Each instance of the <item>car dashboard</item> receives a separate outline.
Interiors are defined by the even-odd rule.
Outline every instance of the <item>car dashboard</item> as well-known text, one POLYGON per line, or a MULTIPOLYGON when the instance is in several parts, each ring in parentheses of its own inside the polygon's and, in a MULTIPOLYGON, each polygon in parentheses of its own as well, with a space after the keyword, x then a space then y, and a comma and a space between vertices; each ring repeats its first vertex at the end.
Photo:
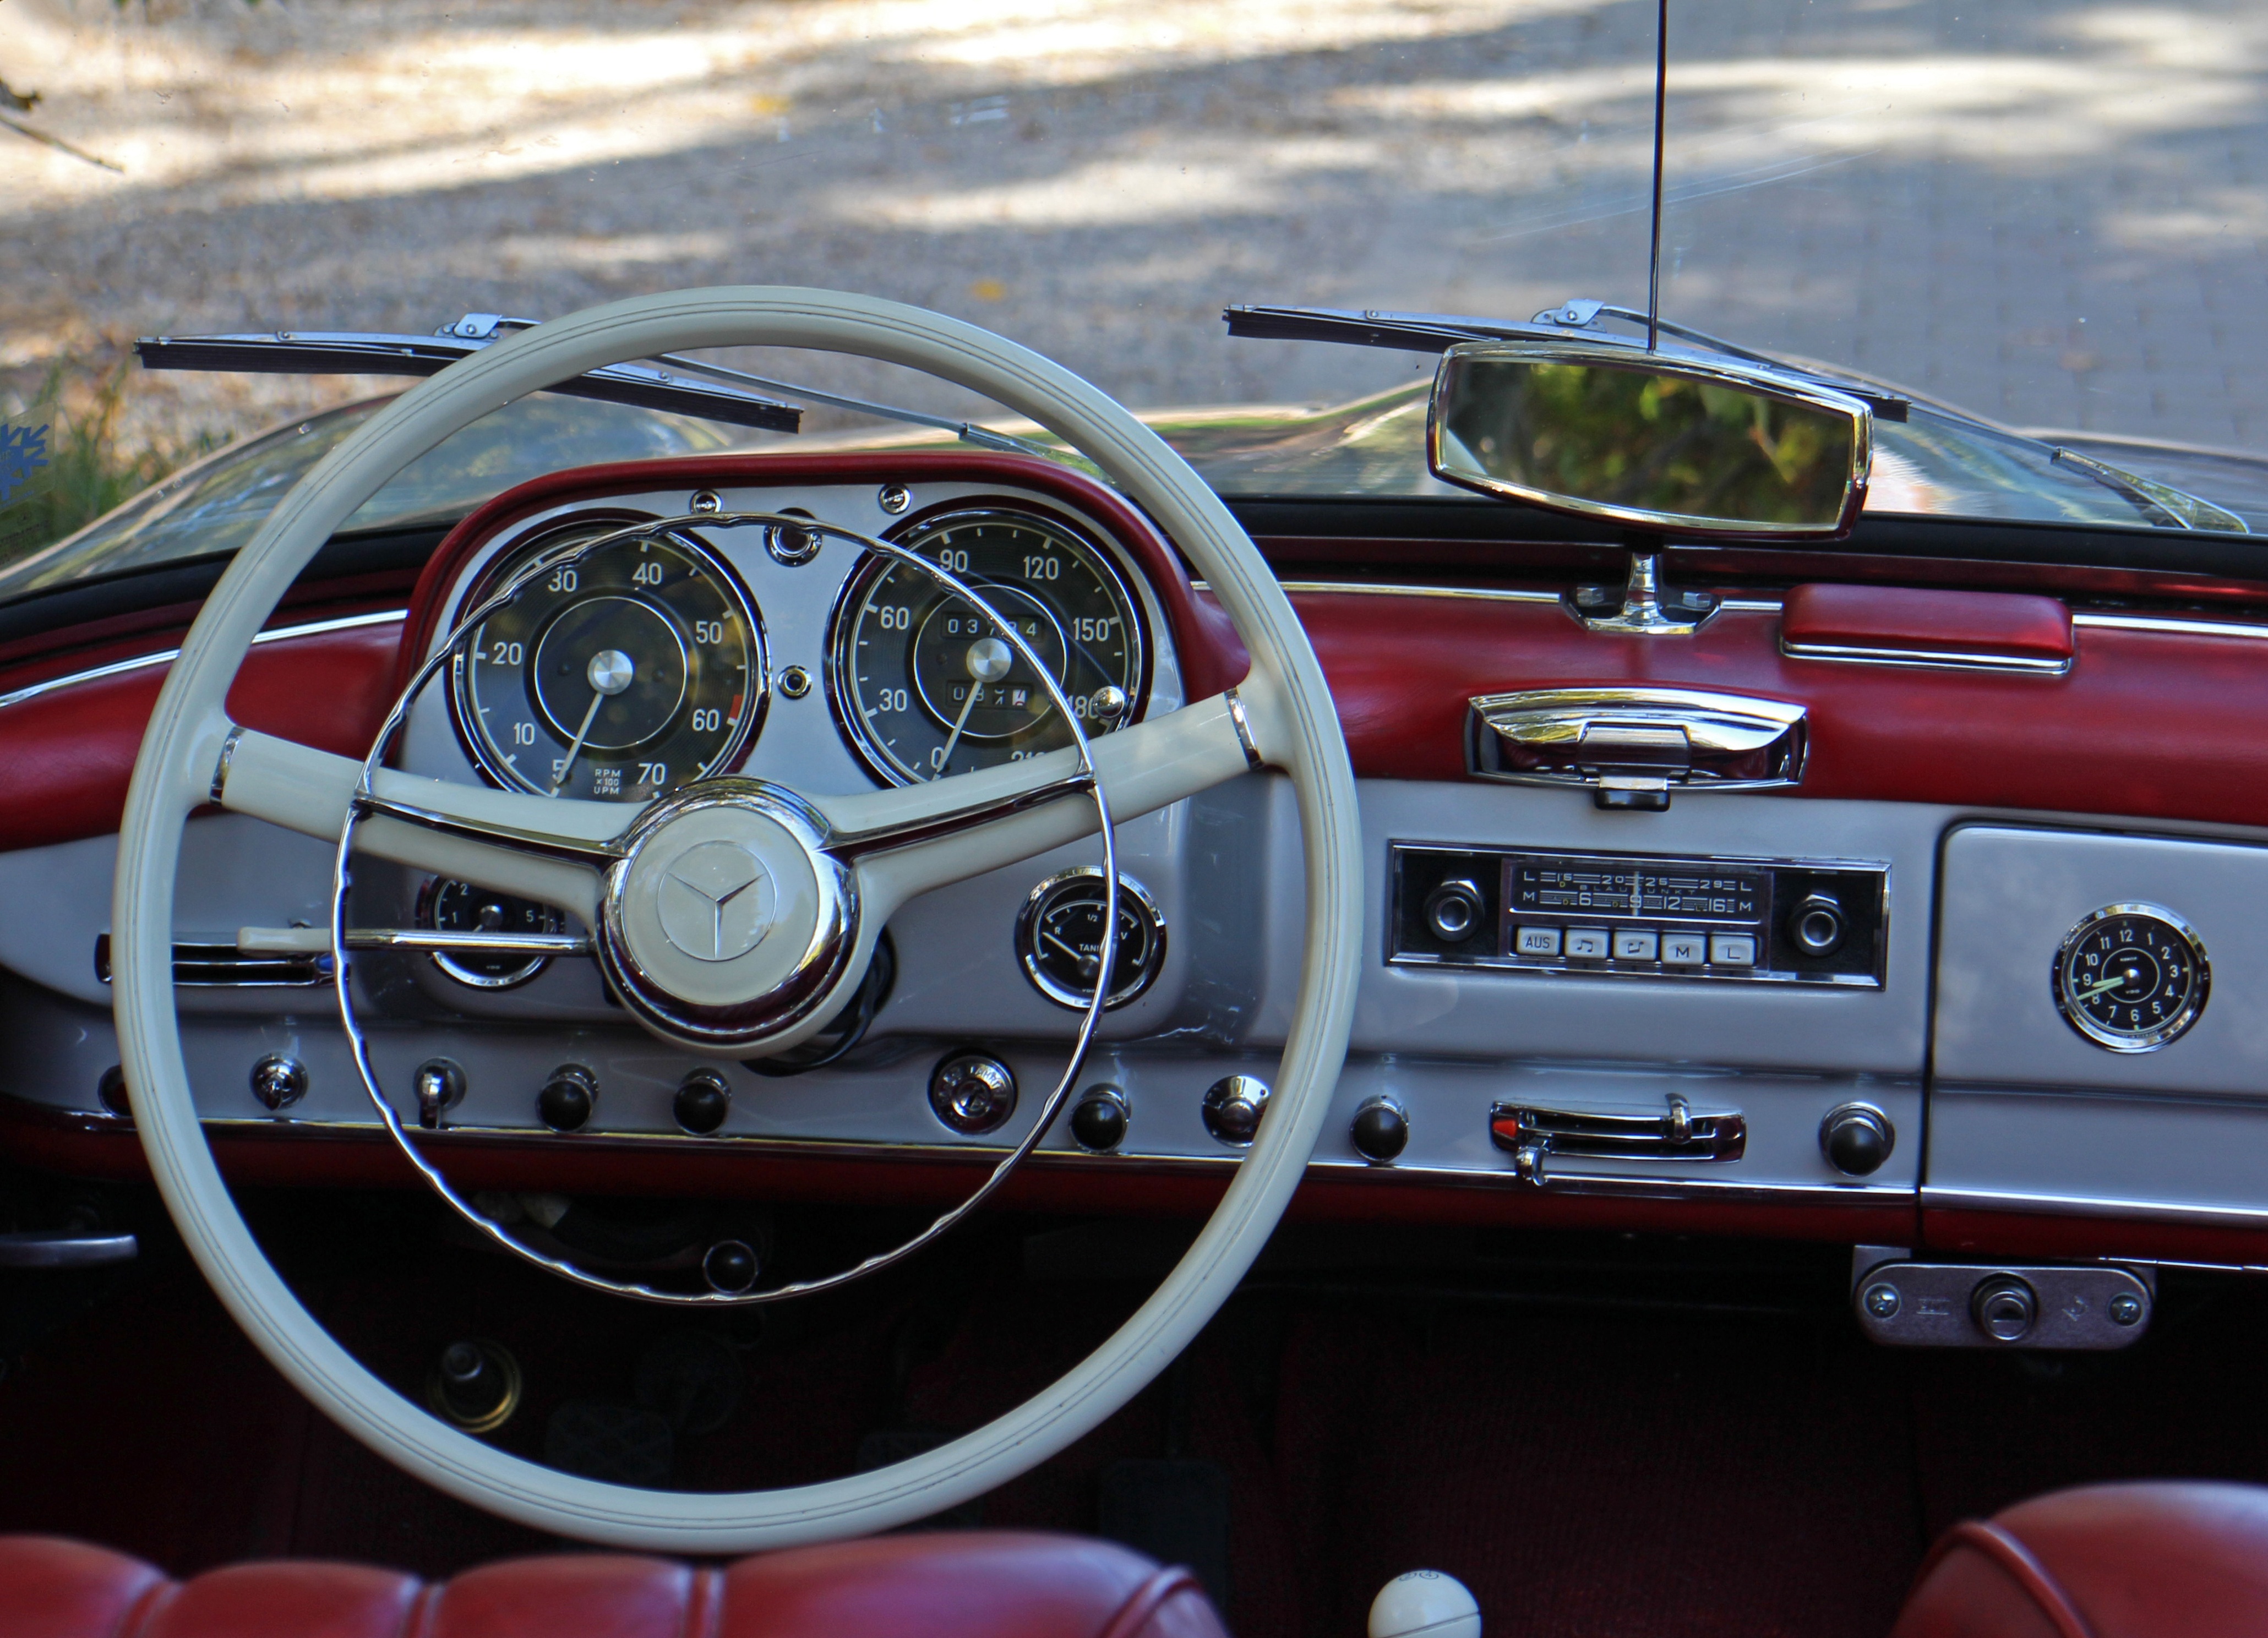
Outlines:
MULTIPOLYGON (((1426 543, 1372 540, 1358 569, 1257 528, 1325 665, 1359 781, 1370 907, 1351 1052, 1295 1211, 1359 1219, 1462 1220, 1798 1237, 1863 1246, 2251 1265, 2268 1220, 2268 1180, 2251 1157, 2268 1132, 2268 940, 2251 908, 2268 888, 2259 813, 2268 630, 2226 610, 2120 608, 2088 595, 1735 582, 1688 593, 1682 628, 1618 629, 1602 610, 1623 589, 1559 567, 1421 573, 1426 543)), ((1113 491, 1061 465, 1010 455, 717 456, 570 470, 506 493, 452 529, 404 601, 350 585, 342 602, 282 611, 238 680, 239 720, 359 757, 404 684, 428 669, 393 755, 411 773, 637 804, 690 778, 731 775, 833 795, 967 771, 1068 742, 1044 691, 968 603, 849 537, 883 538, 964 577, 1049 665, 1092 735, 1215 694, 1243 674, 1243 650, 1166 537, 1113 491)), ((427 1154, 477 1187, 916 1202, 955 1198, 1025 1135, 1056 1084, 1100 963, 1100 848, 1091 841, 925 895, 891 919, 886 955, 836 1025, 780 1060, 733 1061, 658 1042, 613 1000, 564 913, 372 860, 354 867, 354 923, 532 935, 526 949, 468 957, 407 948, 357 953, 359 1010, 379 1076, 427 1154)), ((1011 1197, 1084 1210, 1183 1211, 1219 1193, 1261 1121, 1300 978, 1303 854, 1287 782, 1263 769, 1117 827, 1119 946, 1092 1053, 1011 1197)), ((0 821, 0 997, 11 1041, 0 1106, 18 1152, 67 1171, 131 1174, 139 1165, 108 1009, 107 938, 118 802, 166 654, 130 636, 23 665, 0 714, 15 811, 0 821)), ((174 922, 184 1045, 207 1129, 236 1176, 379 1184, 403 1178, 353 1064, 327 953, 335 849, 217 812, 191 822, 174 922)), ((730 883, 687 899, 688 937, 730 939, 730 883)), ((1733 556, 1697 552, 1679 566, 1691 582, 1733 556)))

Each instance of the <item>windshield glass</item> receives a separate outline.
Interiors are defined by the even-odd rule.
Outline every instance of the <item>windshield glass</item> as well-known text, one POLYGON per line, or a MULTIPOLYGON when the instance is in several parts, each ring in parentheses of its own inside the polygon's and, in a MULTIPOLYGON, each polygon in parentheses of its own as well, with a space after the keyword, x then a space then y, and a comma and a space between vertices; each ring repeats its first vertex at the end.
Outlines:
MULTIPOLYGON (((469 310, 545 317, 649 290, 741 282, 844 287, 945 310, 1039 349, 1155 417, 1227 493, 1444 495, 1422 465, 1426 353, 1227 336, 1221 310, 1245 302, 1527 319, 1577 296, 1643 308, 1646 300, 1655 7, 1638 0, 1053 0, 973 8, 940 0, 697 0, 609 7, 534 0, 453 11, 420 0, 102 6, 21 0, 0 9, 0 78, 32 106, 0 133, 0 410, 18 422, 50 370, 99 371, 130 336, 313 328, 426 334, 469 310)), ((1851 371, 2048 440, 1975 436, 1927 408, 1881 428, 1873 510, 2174 527, 2166 510, 2050 444, 2260 517, 2268 421, 2268 336, 2257 322, 2268 140, 2268 13, 2245 0, 2134 5, 2026 0, 1957 9, 1918 0, 1672 0, 1660 286, 1663 316, 1756 349, 1851 371)), ((399 382, 171 372, 136 377, 121 438, 236 437, 399 382)), ((726 361, 789 380, 954 416, 984 413, 953 390, 847 359, 749 352, 726 361)), ((214 516, 238 519, 291 461, 289 433, 214 516)), ((884 437, 871 419, 815 407, 802 441, 884 437)), ((151 501, 144 532, 201 526, 198 500, 151 501)))

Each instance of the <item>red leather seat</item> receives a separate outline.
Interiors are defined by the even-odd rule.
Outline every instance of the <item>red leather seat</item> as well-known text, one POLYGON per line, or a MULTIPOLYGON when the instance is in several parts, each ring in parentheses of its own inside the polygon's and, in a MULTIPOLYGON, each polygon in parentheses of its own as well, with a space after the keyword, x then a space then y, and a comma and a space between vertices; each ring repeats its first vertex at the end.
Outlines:
POLYGON ((1161 1568, 1128 1550, 1101 1541, 1035 1535, 975 1533, 891 1537, 782 1552, 712 1569, 640 1556, 577 1554, 496 1562, 438 1583, 370 1567, 293 1561, 242 1563, 177 1583, 139 1560, 76 1541, 40 1537, 0 1538, 0 1633, 10 1638, 1226 1638, 1216 1614, 1188 1570, 1161 1568))
POLYGON ((2010 1507, 1989 1522, 1960 1524, 1940 1539, 1924 1565, 1891 1638, 2259 1638, 2268 1632, 2268 1489, 2235 1484, 2154 1482, 2106 1485, 2057 1492, 2010 1507))

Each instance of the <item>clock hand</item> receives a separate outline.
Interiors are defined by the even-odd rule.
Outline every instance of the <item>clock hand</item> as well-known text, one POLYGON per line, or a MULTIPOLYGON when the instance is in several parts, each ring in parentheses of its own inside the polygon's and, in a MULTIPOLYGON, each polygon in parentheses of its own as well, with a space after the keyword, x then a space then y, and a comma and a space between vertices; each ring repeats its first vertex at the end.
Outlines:
POLYGON ((2088 999, 2110 989, 2117 988, 2126 983, 2132 974, 2122 973, 2102 981, 2080 991, 2080 999, 2088 999))

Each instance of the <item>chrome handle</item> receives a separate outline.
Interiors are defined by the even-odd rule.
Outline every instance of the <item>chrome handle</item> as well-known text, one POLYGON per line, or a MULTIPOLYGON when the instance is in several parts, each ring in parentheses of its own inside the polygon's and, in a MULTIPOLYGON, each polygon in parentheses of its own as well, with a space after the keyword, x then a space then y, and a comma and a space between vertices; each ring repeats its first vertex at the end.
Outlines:
POLYGON ((1593 787, 1601 792, 1602 805, 1665 807, 1674 790, 1756 790, 1791 787, 1801 780, 1808 742, 1806 708, 1800 704, 1690 689, 1621 686, 1524 691, 1471 697, 1468 734, 1468 768, 1477 777, 1521 783, 1593 787))
POLYGON ((1515 1172, 1526 1180, 1543 1183, 1546 1157, 1552 1156, 1618 1159, 1724 1162, 1740 1159, 1745 1151, 1745 1117, 1738 1111, 1696 1116, 1684 1097, 1671 1096, 1662 1114, 1648 1115, 1547 1109, 1531 1105, 1498 1103, 1491 1110, 1491 1134, 1493 1145, 1513 1154, 1515 1172))

